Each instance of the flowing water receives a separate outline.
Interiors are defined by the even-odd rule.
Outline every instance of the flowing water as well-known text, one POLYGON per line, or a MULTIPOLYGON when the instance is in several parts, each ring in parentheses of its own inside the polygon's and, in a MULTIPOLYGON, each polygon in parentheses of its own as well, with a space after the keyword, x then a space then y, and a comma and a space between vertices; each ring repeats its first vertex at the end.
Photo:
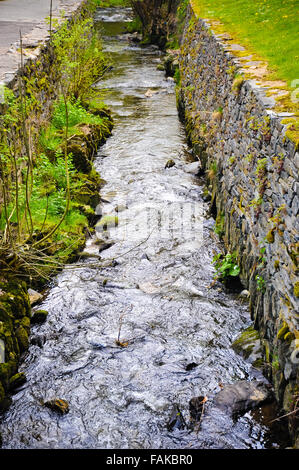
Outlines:
MULTIPOLYGON (((47 323, 32 328, 32 343, 21 368, 26 373, 27 381, 13 397, 13 403, 3 418, 0 428, 4 448, 232 448, 255 448, 276 447, 280 445, 265 424, 256 421, 250 412, 235 421, 212 406, 212 397, 226 384, 242 379, 252 380, 258 373, 231 349, 231 344, 241 330, 250 325, 248 307, 217 286, 210 288, 214 273, 212 258, 218 244, 212 236, 214 221, 205 215, 207 211, 198 178, 188 171, 192 157, 186 144, 184 130, 178 119, 175 100, 174 83, 156 69, 162 54, 154 47, 140 47, 121 35, 130 16, 129 10, 104 9, 97 12, 98 26, 103 32, 105 49, 110 55, 114 67, 100 84, 106 102, 112 109, 115 121, 113 135, 100 150, 95 165, 107 183, 101 191, 103 215, 118 215, 118 226, 108 226, 108 237, 115 244, 100 254, 106 267, 96 267, 97 259, 91 256, 84 259, 76 269, 66 269, 56 278, 45 301, 38 307, 49 310, 47 323), (191 397, 205 394, 208 398, 199 433, 187 428, 168 430, 167 425, 174 404, 178 404, 187 422, 189 418, 188 404, 191 397), (57 397, 68 400, 70 413, 62 416, 43 406, 43 402, 57 397), (177 164, 170 168, 164 168, 170 158, 177 164)), ((94 255, 99 253, 97 238, 107 236, 98 226, 96 235, 88 241, 85 252, 94 255)))

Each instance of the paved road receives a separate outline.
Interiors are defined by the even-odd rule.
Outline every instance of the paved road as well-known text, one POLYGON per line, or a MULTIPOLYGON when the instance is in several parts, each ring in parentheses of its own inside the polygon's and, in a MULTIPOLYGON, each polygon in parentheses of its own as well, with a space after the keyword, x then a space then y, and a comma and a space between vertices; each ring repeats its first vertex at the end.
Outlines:
MULTIPOLYGON (((20 58, 15 49, 11 46, 17 42, 21 31, 22 37, 27 38, 34 42, 40 42, 44 41, 47 35, 47 31, 48 27, 45 22, 45 18, 49 16, 50 8, 50 0, 0 0, 0 80, 7 76, 7 72, 15 72, 18 66, 20 58)), ((58 16, 60 10, 67 10, 71 9, 80 3, 80 0, 52 0, 53 10, 53 15, 58 16)))

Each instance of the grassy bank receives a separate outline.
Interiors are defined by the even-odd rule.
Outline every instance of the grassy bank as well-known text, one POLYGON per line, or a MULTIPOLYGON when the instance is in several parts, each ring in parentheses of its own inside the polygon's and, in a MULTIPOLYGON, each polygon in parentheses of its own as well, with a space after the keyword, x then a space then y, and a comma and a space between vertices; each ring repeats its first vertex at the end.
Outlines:
POLYGON ((94 0, 95 5, 100 8, 117 7, 130 7, 130 0, 94 0))
POLYGON ((233 2, 230 0, 191 0, 197 14, 203 18, 208 18, 219 19, 223 24, 228 32, 238 41, 261 58, 267 60, 275 78, 284 79, 290 87, 292 81, 299 78, 299 42, 298 19, 298 11, 299 5, 298 0, 240 0, 233 2))
POLYGON ((26 65, 21 72, 16 90, 5 89, 5 100, 0 117, 0 264, 2 276, 12 275, 23 278, 32 285, 44 281, 66 261, 71 259, 84 246, 86 232, 95 221, 94 207, 99 203, 99 189, 102 183, 100 176, 94 171, 92 162, 98 146, 110 135, 112 125, 110 113, 102 103, 100 94, 93 84, 103 76, 107 67, 106 59, 102 51, 100 38, 94 30, 91 15, 94 5, 83 14, 63 23, 56 31, 44 55, 46 62, 42 65, 39 59, 33 64, 26 65))
POLYGON ((299 107, 298 100, 299 94, 295 91, 299 83, 299 59, 298 0, 257 0, 253 2, 249 0, 240 0, 233 2, 229 0, 192 0, 191 3, 196 14, 202 18, 206 18, 212 21, 212 29, 217 33, 228 33, 235 43, 242 45, 246 49, 242 51, 234 51, 233 53, 241 58, 251 54, 253 60, 262 60, 260 68, 245 66, 248 78, 257 78, 260 83, 268 88, 267 95, 276 97, 276 111, 281 112, 285 111, 293 113, 296 117, 285 120, 283 124, 288 124, 287 136, 299 145, 299 107))

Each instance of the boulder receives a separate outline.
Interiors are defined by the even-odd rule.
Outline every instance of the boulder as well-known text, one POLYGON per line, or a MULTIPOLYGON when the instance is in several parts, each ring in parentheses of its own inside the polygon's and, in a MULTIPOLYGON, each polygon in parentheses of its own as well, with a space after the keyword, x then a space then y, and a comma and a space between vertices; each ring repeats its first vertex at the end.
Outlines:
POLYGON ((184 171, 188 173, 196 175, 196 176, 200 174, 202 169, 201 163, 198 161, 190 163, 184 165, 184 171))
POLYGON ((243 380, 230 385, 227 385, 215 396, 213 404, 222 410, 234 416, 243 414, 253 408, 260 406, 265 403, 274 401, 274 397, 271 386, 263 382, 257 381, 252 381, 250 382, 243 380))
POLYGON ((42 299, 42 294, 41 294, 34 290, 30 288, 29 287, 28 292, 31 305, 33 305, 42 299))

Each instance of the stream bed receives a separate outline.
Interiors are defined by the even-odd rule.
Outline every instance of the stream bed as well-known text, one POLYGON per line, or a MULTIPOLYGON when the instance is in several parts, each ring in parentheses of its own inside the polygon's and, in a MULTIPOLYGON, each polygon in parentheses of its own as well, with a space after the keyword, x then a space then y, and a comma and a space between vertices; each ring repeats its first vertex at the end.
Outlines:
POLYGON ((261 374, 232 350, 231 345, 240 332, 251 324, 247 305, 217 285, 210 287, 215 273, 212 262, 214 253, 220 250, 213 232, 214 220, 207 215, 208 207, 203 201, 199 178, 194 175, 193 157, 186 143, 184 128, 178 118, 173 80, 166 78, 163 71, 157 70, 163 54, 155 47, 136 44, 123 33, 131 14, 129 9, 102 9, 97 12, 97 26, 103 33, 103 47, 111 57, 113 68, 99 84, 106 102, 112 110, 115 122, 113 135, 99 151, 95 166, 107 183, 101 190, 102 203, 100 209, 107 221, 107 230, 100 223, 96 229, 96 235, 88 240, 83 258, 77 265, 67 266, 55 279, 47 297, 39 307, 49 311, 47 322, 32 328, 30 348, 20 369, 26 373, 27 381, 13 396, 12 405, 3 417, 0 426, 4 448, 16 449, 93 448, 128 449, 223 448, 277 448, 282 445, 280 438, 264 423, 262 409, 234 419, 213 406, 212 398, 223 386, 241 380, 261 379, 261 374), (167 426, 174 406, 178 405, 188 425, 190 399, 200 395, 208 398, 199 430, 167 426), (54 398, 62 398, 69 403, 69 412, 61 416, 42 404, 54 398), (101 238, 113 244, 99 254, 105 267, 97 267, 101 238), (176 165, 164 168, 170 158, 176 165))

